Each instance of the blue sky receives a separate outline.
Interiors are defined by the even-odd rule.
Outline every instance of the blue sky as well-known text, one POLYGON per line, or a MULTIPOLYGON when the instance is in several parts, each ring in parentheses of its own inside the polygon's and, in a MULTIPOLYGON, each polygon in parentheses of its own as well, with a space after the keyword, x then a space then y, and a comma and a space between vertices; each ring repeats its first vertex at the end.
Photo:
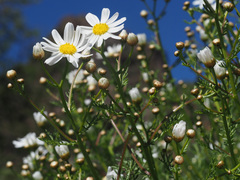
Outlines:
MULTIPOLYGON (((119 12, 119 18, 126 17, 127 19, 125 23, 125 29, 129 30, 135 33, 146 33, 150 41, 153 37, 153 34, 148 30, 144 20, 139 15, 141 10, 146 8, 141 0, 88 0, 84 1, 76 0, 42 0, 35 4, 25 6, 22 10, 25 18, 26 23, 29 27, 34 28, 39 30, 41 36, 47 36, 51 31, 61 20, 64 16, 71 15, 78 15, 82 14, 84 15, 89 12, 95 14, 100 17, 102 8, 109 8, 112 16, 115 12, 119 12)), ((184 27, 187 25, 183 20, 190 20, 188 13, 182 10, 183 3, 184 1, 171 0, 167 9, 167 13, 164 18, 160 22, 160 31, 162 39, 163 45, 167 54, 170 65, 174 62, 176 58, 173 54, 176 49, 174 44, 178 41, 183 41, 187 38, 184 31, 184 27)), ((195 76, 186 68, 181 66, 181 65, 173 70, 173 75, 176 80, 182 79, 187 81, 194 80, 195 76)), ((164 5, 164 0, 160 0, 157 7, 160 11, 164 5)), ((145 0, 148 2, 152 2, 152 0, 145 0)), ((38 39, 41 41, 41 38, 38 39)))

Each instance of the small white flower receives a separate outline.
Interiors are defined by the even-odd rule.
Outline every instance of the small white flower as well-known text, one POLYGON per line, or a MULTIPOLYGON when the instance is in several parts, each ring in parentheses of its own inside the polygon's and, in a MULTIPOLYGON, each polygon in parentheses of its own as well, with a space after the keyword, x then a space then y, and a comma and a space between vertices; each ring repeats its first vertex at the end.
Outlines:
MULTIPOLYGON (((77 84, 81 83, 84 78, 84 70, 81 69, 78 73, 77 75, 74 83, 77 84)), ((72 84, 75 76, 78 70, 72 70, 74 71, 70 71, 67 76, 67 77, 69 84, 72 84)))
POLYGON ((88 106, 90 105, 91 101, 91 99, 85 99, 84 102, 85 105, 88 106))
POLYGON ((22 138, 18 138, 18 140, 14 140, 13 143, 16 149, 17 148, 27 148, 34 147, 40 145, 44 145, 44 142, 40 140, 36 137, 36 133, 34 131, 33 133, 29 133, 25 136, 22 138))
POLYGON ((33 56, 35 59, 39 59, 39 60, 43 58, 45 54, 42 47, 40 43, 39 42, 37 43, 33 46, 33 56))
POLYGON ((54 40, 56 43, 51 42, 51 41, 44 37, 42 38, 47 42, 41 42, 42 46, 43 44, 43 49, 52 53, 51 57, 45 60, 45 63, 49 65, 53 65, 60 61, 62 58, 66 57, 69 62, 75 67, 78 68, 78 62, 80 57, 88 57, 92 55, 85 55, 81 54, 82 51, 88 47, 87 42, 85 35, 81 35, 81 28, 78 26, 74 32, 74 27, 72 23, 68 22, 65 27, 64 32, 64 38, 61 37, 56 29, 52 30, 52 36, 54 40))
MULTIPOLYGON (((47 122, 47 119, 39 112, 34 112, 33 115, 35 122, 36 120, 37 125, 41 127, 42 126, 47 122)), ((47 115, 47 111, 44 111, 44 114, 47 115)))
POLYGON ((208 36, 203 29, 200 29, 199 33, 200 35, 201 40, 203 41, 207 41, 208 40, 208 36))
POLYGON ((142 98, 140 93, 138 89, 139 88, 134 87, 136 88, 132 88, 129 92, 129 94, 131 98, 134 103, 138 103, 141 102, 142 98))
POLYGON ((65 160, 67 160, 68 159, 70 154, 69 153, 69 149, 67 145, 58 145, 60 146, 55 146, 55 150, 60 157, 65 160))
MULTIPOLYGON (((198 6, 201 10, 202 9, 205 7, 203 5, 205 4, 204 0, 194 0, 193 3, 194 6, 198 6)), ((216 8, 216 4, 215 0, 208 0, 209 3, 215 11, 216 8)))
POLYGON ((104 53, 106 57, 115 57, 117 54, 118 56, 121 50, 121 44, 113 44, 112 46, 108 46, 107 49, 108 50, 104 53))
POLYGON ((117 178, 117 173, 113 170, 112 169, 109 165, 108 170, 106 176, 106 180, 112 180, 117 178))
POLYGON ((225 62, 223 60, 217 61, 214 67, 213 66, 217 79, 222 80, 224 77, 225 79, 226 73, 225 62))
POLYGON ((89 75, 87 78, 87 85, 89 86, 93 85, 97 85, 97 81, 91 76, 93 75, 89 75))
POLYGON ((147 39, 146 34, 144 33, 140 33, 142 34, 137 34, 138 41, 138 45, 142 46, 146 45, 147 39))
POLYGON ((214 67, 214 66, 216 62, 216 61, 211 51, 208 47, 206 47, 202 50, 200 50, 200 51, 197 55, 197 56, 202 63, 207 67, 210 68, 214 67))
POLYGON ((40 171, 35 171, 32 175, 33 179, 36 180, 43 180, 43 177, 40 171))
POLYGON ((143 80, 144 82, 148 82, 149 80, 148 73, 147 72, 143 72, 142 74, 143 80))
POLYGON ((122 24, 126 19, 125 17, 120 19, 116 21, 119 15, 119 13, 117 12, 110 18, 109 19, 110 14, 110 10, 107 8, 103 8, 102 11, 101 16, 101 20, 95 15, 91 13, 86 14, 86 18, 87 22, 93 27, 90 27, 82 26, 83 32, 84 33, 89 36, 88 44, 89 42, 90 46, 94 46, 95 43, 99 48, 102 45, 103 41, 109 38, 117 39, 121 39, 120 37, 113 34, 114 33, 121 31, 124 27, 124 24, 122 24))
POLYGON ((178 123, 176 124, 175 125, 172 131, 172 133, 173 139, 177 142, 178 142, 182 141, 185 135, 186 129, 186 122, 182 120, 178 123))

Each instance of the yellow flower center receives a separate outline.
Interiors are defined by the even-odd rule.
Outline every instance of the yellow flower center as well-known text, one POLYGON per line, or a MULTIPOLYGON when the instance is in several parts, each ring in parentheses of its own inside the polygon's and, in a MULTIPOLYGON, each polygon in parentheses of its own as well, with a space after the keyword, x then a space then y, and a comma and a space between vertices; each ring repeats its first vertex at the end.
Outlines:
POLYGON ((61 45, 59 49, 60 52, 64 54, 68 54, 73 55, 77 50, 75 46, 69 43, 68 43, 61 45))
POLYGON ((93 33, 96 35, 100 35, 104 34, 109 30, 109 26, 105 23, 98 23, 100 24, 96 24, 93 28, 93 33))

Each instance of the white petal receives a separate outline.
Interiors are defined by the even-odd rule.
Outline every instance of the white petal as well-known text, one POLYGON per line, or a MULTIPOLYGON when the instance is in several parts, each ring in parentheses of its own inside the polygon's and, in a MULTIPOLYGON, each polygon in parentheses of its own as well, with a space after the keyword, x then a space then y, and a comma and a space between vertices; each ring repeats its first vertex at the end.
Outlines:
POLYGON ((97 16, 91 13, 89 13, 86 15, 86 19, 88 23, 92 26, 93 26, 99 23, 99 20, 97 16))
POLYGON ((74 37, 73 45, 76 47, 78 44, 81 34, 81 27, 79 26, 77 26, 74 37))
POLYGON ((64 40, 67 44, 68 43, 72 44, 73 40, 74 32, 74 27, 72 23, 68 22, 65 26, 64 33, 64 40))
POLYGON ((118 18, 119 14, 117 11, 110 19, 107 19, 109 20, 105 23, 110 24, 116 20, 118 18))
POLYGON ((59 45, 65 44, 64 40, 62 38, 59 34, 57 30, 53 29, 55 30, 52 30, 52 35, 55 42, 59 45))
POLYGON ((51 66, 52 65, 56 64, 58 62, 62 59, 63 55, 60 53, 59 53, 54 56, 52 56, 47 59, 46 59, 44 63, 45 63, 51 66))
POLYGON ((114 27, 109 29, 108 32, 111 33, 115 33, 120 31, 124 28, 124 24, 121 25, 116 27, 114 27))
POLYGON ((70 55, 67 57, 67 59, 74 67, 78 68, 78 59, 70 55))
POLYGON ((119 20, 114 22, 115 23, 108 24, 109 27, 114 27, 119 25, 125 21, 126 19, 126 17, 120 19, 119 20))
POLYGON ((50 45, 45 42, 41 42, 42 46, 43 44, 43 49, 50 52, 58 52, 59 51, 59 47, 55 47, 50 45))
POLYGON ((42 38, 49 43, 51 45, 57 47, 58 47, 60 46, 56 44, 44 37, 42 38))
POLYGON ((99 36, 93 34, 92 37, 91 35, 88 42, 90 47, 94 46, 94 45, 97 41, 99 37, 99 36))
POLYGON ((108 33, 106 33, 103 35, 102 36, 103 39, 105 40, 109 38, 118 39, 116 40, 122 39, 118 36, 113 34, 106 32, 108 33))
POLYGON ((83 35, 84 34, 88 35, 92 33, 93 31, 92 32, 92 27, 83 26, 79 26, 81 27, 81 31, 83 35))
POLYGON ((103 38, 100 36, 97 42, 97 47, 100 47, 101 46, 103 42, 103 38))
POLYGON ((103 8, 101 16, 101 23, 106 23, 110 15, 110 10, 107 8, 103 8))

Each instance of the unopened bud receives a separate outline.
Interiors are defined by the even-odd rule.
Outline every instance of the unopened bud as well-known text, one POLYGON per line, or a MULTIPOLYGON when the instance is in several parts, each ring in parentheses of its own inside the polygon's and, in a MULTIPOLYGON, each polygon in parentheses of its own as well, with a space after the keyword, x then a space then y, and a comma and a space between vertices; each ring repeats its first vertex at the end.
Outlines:
POLYGON ((126 30, 122 30, 120 34, 119 35, 119 36, 122 40, 126 41, 128 37, 127 31, 126 30))
POLYGON ((12 168, 13 166, 13 162, 11 161, 7 161, 6 166, 8 168, 12 168))
POLYGON ((138 43, 138 39, 136 35, 133 33, 129 33, 128 37, 127 38, 127 43, 132 46, 134 46, 138 43))
POLYGON ((216 46, 220 46, 220 39, 217 38, 213 40, 212 43, 216 46))
POLYGON ((224 164, 224 160, 223 162, 222 160, 218 162, 217 166, 219 169, 223 168, 224 164))
POLYGON ((89 61, 86 65, 85 67, 88 73, 92 73, 95 72, 97 67, 95 63, 91 61, 89 61))
POLYGON ((174 162, 179 165, 181 165, 184 161, 183 157, 179 155, 178 155, 174 158, 174 162))
POLYGON ((184 47, 184 43, 182 42, 178 42, 176 43, 176 47, 178 50, 182 50, 184 47))
POLYGON ((39 80, 40 85, 41 84, 45 84, 47 81, 48 80, 44 77, 41 77, 39 80))
POLYGON ((190 138, 194 138, 195 136, 195 130, 191 129, 188 129, 186 133, 186 135, 190 138))
POLYGON ((15 70, 8 70, 6 74, 6 76, 8 79, 12 79, 16 77, 17 74, 15 70))
POLYGON ((100 89, 107 89, 108 88, 110 84, 108 79, 104 77, 100 78, 98 81, 98 85, 100 89))
POLYGON ((141 17, 146 18, 148 16, 148 12, 146 10, 142 10, 140 13, 141 17))
POLYGON ((229 13, 230 12, 234 9, 234 5, 230 2, 226 2, 226 4, 225 2, 223 6, 225 10, 226 9, 229 13))
POLYGON ((39 60, 43 59, 45 54, 43 50, 42 45, 40 43, 36 43, 33 47, 33 57, 38 60, 39 60))

